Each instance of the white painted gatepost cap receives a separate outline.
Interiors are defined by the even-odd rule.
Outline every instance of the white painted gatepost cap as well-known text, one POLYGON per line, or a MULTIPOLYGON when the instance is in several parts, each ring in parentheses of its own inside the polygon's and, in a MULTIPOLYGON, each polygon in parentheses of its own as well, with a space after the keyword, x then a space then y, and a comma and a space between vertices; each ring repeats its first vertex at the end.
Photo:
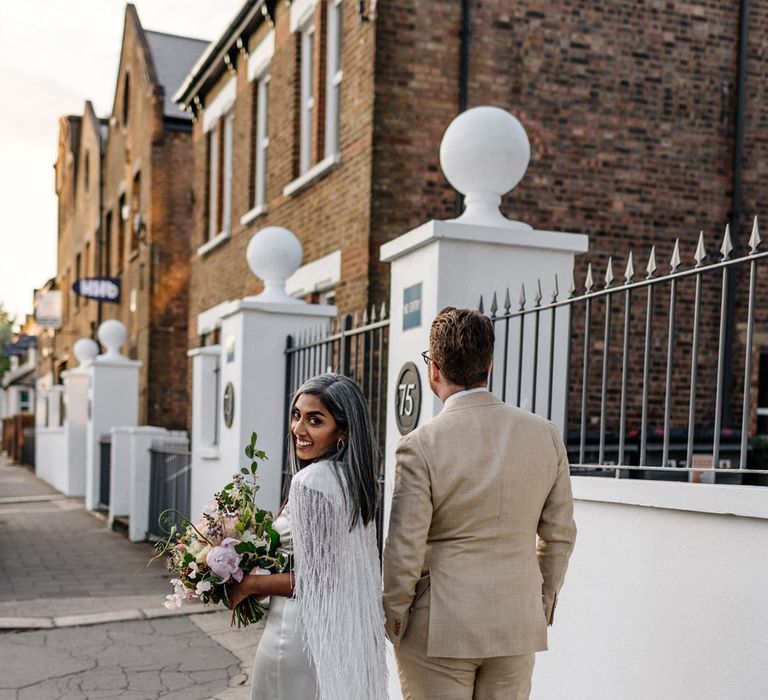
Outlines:
POLYGON ((271 226, 258 231, 251 239, 247 248, 247 260, 251 271, 264 282, 264 290, 252 299, 266 302, 301 303, 301 300, 291 297, 286 291, 286 281, 301 265, 303 254, 302 246, 297 236, 287 228, 271 226))
POLYGON ((106 349, 102 357, 108 360, 123 360, 127 359, 120 353, 120 348, 126 340, 128 335, 126 326, 122 322, 112 319, 103 322, 99 327, 97 335, 99 340, 106 349))
POLYGON ((80 338, 74 345, 73 350, 74 354, 78 361, 80 367, 84 367, 90 364, 99 353, 99 346, 92 338, 80 338))
POLYGON ((524 176, 530 161, 530 143, 524 127, 511 113, 496 107, 483 106, 470 109, 460 114, 450 123, 443 136, 440 147, 440 163, 446 179, 458 191, 465 195, 465 210, 456 221, 464 223, 531 230, 531 225, 505 218, 499 209, 502 195, 512 190, 524 176))

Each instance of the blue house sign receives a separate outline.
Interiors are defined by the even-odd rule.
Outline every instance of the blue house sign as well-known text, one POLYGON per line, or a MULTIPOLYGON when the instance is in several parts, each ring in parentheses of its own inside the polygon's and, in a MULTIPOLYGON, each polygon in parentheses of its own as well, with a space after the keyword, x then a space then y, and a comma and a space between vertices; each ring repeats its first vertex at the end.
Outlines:
POLYGON ((404 289, 403 295, 403 331, 421 326, 422 292, 422 283, 420 282, 404 289))
POLYGON ((120 278, 110 277, 96 277, 94 278, 86 278, 75 281, 72 286, 73 291, 80 296, 90 298, 109 303, 120 303, 120 278))

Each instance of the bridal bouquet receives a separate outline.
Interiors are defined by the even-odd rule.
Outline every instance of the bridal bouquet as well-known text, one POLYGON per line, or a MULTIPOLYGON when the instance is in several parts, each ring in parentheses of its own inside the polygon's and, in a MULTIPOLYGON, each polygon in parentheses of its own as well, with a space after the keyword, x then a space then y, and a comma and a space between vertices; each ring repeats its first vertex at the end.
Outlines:
MULTIPOLYGON (((270 512, 256 507, 255 501, 258 460, 266 459, 265 453, 256 449, 257 434, 253 433, 244 453, 251 461, 251 466, 242 468, 205 508, 200 521, 194 525, 181 515, 185 527, 182 534, 173 525, 167 540, 155 546, 159 557, 166 553, 168 568, 178 576, 170 581, 175 591, 166 597, 165 606, 172 609, 180 607, 183 601, 200 600, 204 603, 227 603, 226 584, 233 581, 241 581, 244 576, 285 572, 288 568, 289 557, 281 547, 280 536, 273 526, 273 516, 270 512)), ((233 623, 240 627, 256 622, 264 616, 264 607, 250 596, 233 611, 233 623)), ((173 511, 166 511, 161 518, 173 511)))

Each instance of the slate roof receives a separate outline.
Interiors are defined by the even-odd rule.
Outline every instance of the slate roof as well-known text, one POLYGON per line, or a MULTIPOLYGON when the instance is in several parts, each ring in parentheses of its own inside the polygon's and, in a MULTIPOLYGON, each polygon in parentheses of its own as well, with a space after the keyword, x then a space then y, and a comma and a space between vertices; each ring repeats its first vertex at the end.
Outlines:
POLYGON ((145 30, 145 34, 159 82, 164 87, 164 116, 185 119, 189 119, 189 115, 173 102, 172 98, 208 45, 208 41, 168 34, 149 30, 145 30))

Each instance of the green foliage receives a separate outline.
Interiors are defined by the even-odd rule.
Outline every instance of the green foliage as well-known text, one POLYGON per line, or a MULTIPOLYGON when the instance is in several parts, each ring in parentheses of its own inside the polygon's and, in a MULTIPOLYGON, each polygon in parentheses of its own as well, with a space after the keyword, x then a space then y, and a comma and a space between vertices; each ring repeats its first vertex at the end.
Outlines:
MULTIPOLYGON (((207 591, 190 594, 204 603, 227 602, 227 582, 219 579, 208 566, 206 552, 220 544, 225 538, 232 537, 239 541, 233 548, 240 557, 239 566, 245 576, 258 568, 264 572, 277 573, 289 570, 292 563, 282 546, 279 533, 274 529, 272 513, 257 507, 255 497, 258 490, 257 471, 259 460, 266 460, 264 452, 256 449, 257 436, 254 432, 244 451, 251 461, 250 467, 241 468, 214 498, 214 502, 204 511, 202 519, 196 526, 183 517, 184 529, 180 532, 173 526, 167 541, 156 545, 158 556, 167 555, 169 568, 178 578, 176 596, 179 590, 189 593, 202 583, 211 585, 207 591)), ((256 621, 264 615, 264 609, 256 599, 248 598, 233 611, 233 623, 240 627, 256 621)))
POLYGON ((13 335, 13 326, 15 322, 15 318, 6 310, 2 301, 0 301, 0 379, 10 367, 10 359, 4 355, 3 347, 10 342, 13 335))

